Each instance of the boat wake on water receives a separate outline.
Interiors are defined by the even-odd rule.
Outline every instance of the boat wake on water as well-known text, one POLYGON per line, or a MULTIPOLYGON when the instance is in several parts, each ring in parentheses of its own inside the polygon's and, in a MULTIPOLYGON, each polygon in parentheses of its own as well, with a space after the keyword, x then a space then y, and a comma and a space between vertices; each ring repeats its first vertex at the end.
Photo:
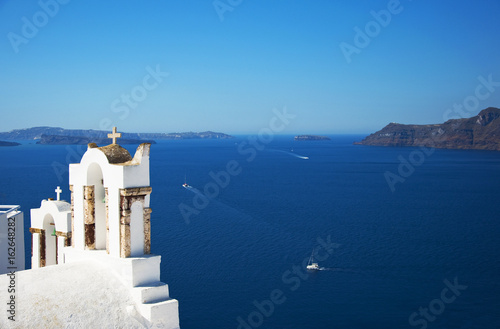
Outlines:
POLYGON ((339 268, 329 268, 321 267, 317 270, 322 271, 327 271, 344 272, 355 272, 354 270, 339 268))
POLYGON ((183 187, 189 190, 194 193, 203 197, 206 198, 206 197, 201 191, 196 188, 192 186, 188 185, 187 186, 183 185, 183 187))
POLYGON ((308 160, 309 158, 309 157, 297 154, 297 153, 282 150, 272 149, 269 151, 273 151, 282 153, 290 155, 300 159, 308 160))
POLYGON ((337 268, 332 268, 320 267, 318 263, 314 260, 314 252, 315 250, 313 249, 307 265, 306 268, 309 271, 327 271, 346 272, 356 272, 354 271, 349 269, 337 268))

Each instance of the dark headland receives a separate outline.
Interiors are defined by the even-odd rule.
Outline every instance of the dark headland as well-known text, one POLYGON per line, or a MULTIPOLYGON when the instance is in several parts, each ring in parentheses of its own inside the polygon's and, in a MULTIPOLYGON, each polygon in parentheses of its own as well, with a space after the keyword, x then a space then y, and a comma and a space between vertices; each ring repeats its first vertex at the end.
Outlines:
POLYGON ((418 125, 391 123, 386 126, 382 129, 366 137, 360 142, 355 142, 354 144, 378 146, 395 146, 399 147, 414 146, 419 146, 452 149, 464 149, 493 150, 500 151, 500 109, 491 107, 481 111, 478 115, 470 118, 451 119, 441 124, 418 125))
POLYGON ((14 142, 0 141, 0 147, 3 146, 17 146, 22 144, 15 142, 14 142))

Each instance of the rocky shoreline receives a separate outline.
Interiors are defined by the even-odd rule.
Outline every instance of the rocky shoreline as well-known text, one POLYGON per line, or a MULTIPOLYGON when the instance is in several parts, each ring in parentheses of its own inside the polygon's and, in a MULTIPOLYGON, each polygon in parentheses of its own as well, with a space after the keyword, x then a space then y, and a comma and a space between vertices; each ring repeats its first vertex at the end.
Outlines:
POLYGON ((18 146, 22 144, 15 142, 0 141, 0 147, 4 146, 5 147, 14 146, 18 146))
POLYGON ((493 150, 500 151, 500 109, 491 107, 481 111, 478 115, 470 118, 456 119, 451 119, 441 124, 415 125, 391 123, 382 129, 368 136, 361 141, 353 144, 363 145, 382 146, 395 146, 399 147, 418 146, 452 149, 464 149, 493 150))

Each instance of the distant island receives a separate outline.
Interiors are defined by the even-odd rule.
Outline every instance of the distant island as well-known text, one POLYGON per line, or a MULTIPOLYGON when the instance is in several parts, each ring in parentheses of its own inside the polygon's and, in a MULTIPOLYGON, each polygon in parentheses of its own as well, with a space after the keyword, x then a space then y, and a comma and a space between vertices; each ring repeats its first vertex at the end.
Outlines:
POLYGON ((360 142, 356 142, 353 144, 380 146, 419 146, 452 149, 467 149, 490 150, 500 151, 500 109, 491 107, 481 111, 478 115, 470 118, 456 119, 451 119, 441 124, 416 125, 391 123, 382 129, 366 137, 360 142))
MULTIPOLYGON (((38 140, 37 144, 54 144, 58 145, 65 144, 86 144, 87 139, 98 144, 103 143, 108 143, 110 140, 106 137, 110 131, 94 130, 65 129, 57 127, 47 127, 37 127, 22 129, 16 129, 9 132, 0 132, 0 139, 7 140, 38 140)), ((226 139, 233 138, 233 136, 218 132, 207 131, 203 132, 160 133, 122 133, 122 138, 118 140, 120 144, 133 144, 149 142, 156 140, 204 139, 226 139)))
MULTIPOLYGON (((233 136, 218 132, 206 131, 204 132, 192 132, 174 133, 160 134, 159 136, 153 138, 162 139, 229 139, 234 138, 233 136)), ((140 134, 142 136, 149 134, 140 134)), ((156 136, 158 134, 152 134, 156 136)))
POLYGON ((12 142, 0 141, 0 147, 4 146, 8 147, 6 146, 17 146, 22 144, 16 142, 12 142))
POLYGON ((330 138, 325 136, 311 135, 298 135, 294 137, 295 142, 296 141, 310 141, 327 140, 331 140, 330 138))
MULTIPOLYGON (((108 138, 88 137, 72 136, 48 135, 43 134, 40 140, 37 141, 36 144, 47 145, 86 145, 90 143, 94 143, 102 145, 111 144, 112 140, 108 138)), ((131 139, 121 138, 118 143, 123 145, 130 144, 136 144, 147 143, 156 144, 155 140, 131 139)))

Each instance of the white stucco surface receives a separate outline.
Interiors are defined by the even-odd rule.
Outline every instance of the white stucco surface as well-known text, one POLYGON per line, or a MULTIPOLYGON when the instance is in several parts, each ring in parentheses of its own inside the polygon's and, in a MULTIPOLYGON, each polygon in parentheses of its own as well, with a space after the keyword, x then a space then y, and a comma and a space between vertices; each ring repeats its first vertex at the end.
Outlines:
POLYGON ((56 230, 62 232, 66 232, 71 231, 71 206, 69 202, 63 201, 46 200, 42 200, 40 208, 31 209, 31 227, 43 229, 43 222, 45 215, 50 214, 53 218, 55 222, 55 226, 56 230))
MULTIPOLYGON (((71 204, 65 201, 43 200, 40 208, 31 210, 31 220, 33 248, 33 270, 17 272, 14 279, 6 275, 0 275, 0 286, 8 287, 15 279, 16 321, 10 321, 8 317, 0 317, 0 328, 150 328, 179 329, 178 301, 169 297, 168 285, 160 281, 160 271, 161 255, 145 254, 145 223, 148 219, 150 198, 148 194, 133 202, 129 209, 122 205, 120 190, 134 187, 145 188, 149 194, 149 144, 140 144, 133 159, 126 149, 114 144, 98 148, 90 143, 89 148, 79 164, 70 164, 69 177, 72 193, 73 213, 71 204), (121 225, 127 225, 126 220, 130 220, 130 238, 125 232, 123 246, 130 249, 130 257, 120 257, 122 238, 121 225), (95 225, 85 232, 85 218, 92 219, 95 225), (85 245, 85 234, 87 238, 95 240, 95 250, 92 244, 85 245), (71 236, 73 246, 65 247, 65 238, 71 236), (45 267, 36 268, 43 265, 39 258, 45 259, 45 267), (84 189, 89 199, 84 201, 84 189), (56 250, 59 265, 51 266, 56 264, 56 250), (107 222, 109 226, 109 232, 105 231, 107 222), (109 254, 105 248, 109 242, 109 254), (95 228, 95 238, 91 234, 95 228)), ((0 290, 0 301, 8 301, 11 294, 0 290)), ((133 189, 130 193, 136 193, 143 189, 133 189)), ((123 198, 134 199, 124 193, 123 198)))
MULTIPOLYGON (((40 208, 31 209, 31 228, 41 229, 45 230, 46 266, 52 265, 56 265, 56 245, 55 241, 56 237, 52 236, 54 229, 58 232, 66 233, 71 232, 71 204, 65 201, 42 200, 40 208)), ((40 251, 39 234, 33 234, 32 255, 32 268, 36 268, 40 267, 40 251)), ((65 238, 61 237, 58 237, 58 255, 59 263, 63 263, 64 261, 62 250, 65 238)))
MULTIPOLYGON (((17 285, 16 298, 16 321, 12 322, 5 316, 0 317, 0 328, 142 328, 149 328, 148 323, 137 311, 136 305, 128 289, 103 265, 97 262, 89 261, 84 261, 18 272, 16 276, 17 285)), ((8 286, 9 278, 5 275, 0 275, 0 287, 8 286)), ((0 293, 0 300, 6 301, 8 297, 3 288, 0 293)))
POLYGON ((118 279, 122 281, 127 287, 134 287, 160 281, 160 271, 161 255, 143 255, 140 257, 135 257, 121 258, 108 255, 105 250, 89 250, 81 251, 75 248, 69 247, 64 247, 65 261, 67 263, 77 262, 90 260, 98 262, 107 266, 108 270, 116 274, 118 279))

